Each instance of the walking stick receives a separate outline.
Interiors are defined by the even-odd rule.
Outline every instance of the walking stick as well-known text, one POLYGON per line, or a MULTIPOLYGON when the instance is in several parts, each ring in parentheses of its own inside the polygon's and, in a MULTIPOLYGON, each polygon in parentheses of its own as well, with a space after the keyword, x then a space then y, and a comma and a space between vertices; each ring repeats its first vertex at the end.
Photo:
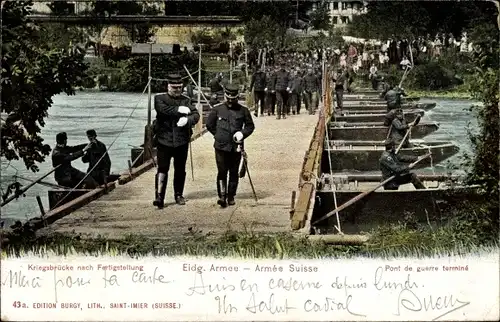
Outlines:
POLYGON ((194 171, 193 160, 192 151, 191 140, 189 143, 190 160, 191 166, 192 179, 194 182, 194 171))
POLYGON ((238 144, 238 149, 236 150, 242 153, 243 162, 242 167, 239 174, 240 178, 243 178, 245 174, 245 171, 248 176, 249 182, 250 183, 254 198, 257 203, 258 199, 256 193, 255 188, 253 184, 249 170, 248 163, 248 159, 246 151, 243 149, 241 144, 238 144))

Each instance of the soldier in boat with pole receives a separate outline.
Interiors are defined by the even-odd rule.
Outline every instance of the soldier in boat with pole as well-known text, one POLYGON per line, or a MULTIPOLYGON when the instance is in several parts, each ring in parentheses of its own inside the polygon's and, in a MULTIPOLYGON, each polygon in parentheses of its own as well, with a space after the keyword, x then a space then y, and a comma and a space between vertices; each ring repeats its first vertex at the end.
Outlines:
MULTIPOLYGON (((417 189, 426 189, 425 185, 420 180, 416 174, 410 171, 410 167, 403 163, 411 163, 416 161, 420 158, 415 156, 398 155, 395 148, 395 141, 392 139, 388 139, 385 143, 386 151, 383 152, 380 159, 380 169, 382 173, 383 181, 394 176, 396 177, 385 184, 384 185, 384 190, 398 190, 400 185, 411 183, 417 189)), ((430 156, 430 153, 424 156, 425 157, 430 156)))

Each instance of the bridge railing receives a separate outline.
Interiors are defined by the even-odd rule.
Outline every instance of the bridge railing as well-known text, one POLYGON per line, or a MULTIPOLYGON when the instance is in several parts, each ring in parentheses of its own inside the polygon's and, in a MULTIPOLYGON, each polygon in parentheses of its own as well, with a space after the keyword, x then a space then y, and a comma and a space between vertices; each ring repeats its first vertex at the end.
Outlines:
POLYGON ((297 201, 291 212, 291 226, 292 230, 298 230, 304 228, 306 223, 307 219, 311 217, 314 206, 317 181, 321 174, 320 164, 323 152, 323 148, 327 121, 329 121, 333 112, 333 106, 331 86, 330 68, 324 61, 322 76, 322 94, 323 104, 320 110, 319 117, 309 148, 306 152, 299 179, 299 188, 297 201))

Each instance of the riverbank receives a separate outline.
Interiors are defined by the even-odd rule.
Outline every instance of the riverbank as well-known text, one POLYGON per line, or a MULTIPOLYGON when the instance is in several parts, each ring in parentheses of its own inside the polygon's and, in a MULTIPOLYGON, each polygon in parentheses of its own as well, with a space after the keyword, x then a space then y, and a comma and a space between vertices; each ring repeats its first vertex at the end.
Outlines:
POLYGON ((404 222, 374 229, 366 234, 368 242, 362 245, 331 245, 308 236, 291 233, 261 234, 250 231, 242 232, 227 230, 222 234, 214 235, 194 229, 189 231, 189 234, 181 238, 150 239, 140 235, 131 234, 121 239, 98 238, 88 238, 82 235, 54 233, 46 235, 16 237, 11 235, 9 243, 2 248, 2 256, 17 256, 28 253, 43 254, 52 253, 56 255, 84 254, 89 255, 119 255, 142 256, 150 255, 183 256, 202 256, 248 258, 304 258, 349 257, 357 256, 386 258, 391 257, 413 257, 439 255, 446 256, 474 252, 486 248, 498 250, 499 245, 495 238, 486 238, 480 236, 475 229, 464 230, 461 221, 451 221, 444 226, 438 227, 427 224, 412 223, 405 218, 404 222))
POLYGON ((410 96, 414 96, 426 98, 435 98, 452 99, 471 100, 473 99, 469 92, 460 86, 458 87, 446 90, 426 91, 419 90, 405 89, 406 93, 410 96))

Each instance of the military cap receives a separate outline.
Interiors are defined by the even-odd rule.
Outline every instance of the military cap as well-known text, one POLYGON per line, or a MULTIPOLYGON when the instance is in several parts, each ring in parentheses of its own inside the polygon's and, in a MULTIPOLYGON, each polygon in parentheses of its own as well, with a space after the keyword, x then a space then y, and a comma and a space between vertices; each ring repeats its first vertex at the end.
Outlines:
POLYGON ((175 85, 181 85, 183 83, 182 80, 181 76, 177 74, 170 74, 167 76, 167 80, 168 84, 175 85))
POLYGON ((239 88, 237 85, 233 84, 227 84, 224 89, 226 96, 231 99, 237 98, 239 94, 239 88))
POLYGON ((57 143, 61 143, 66 140, 67 140, 67 133, 65 132, 61 132, 56 135, 56 141, 57 143))

